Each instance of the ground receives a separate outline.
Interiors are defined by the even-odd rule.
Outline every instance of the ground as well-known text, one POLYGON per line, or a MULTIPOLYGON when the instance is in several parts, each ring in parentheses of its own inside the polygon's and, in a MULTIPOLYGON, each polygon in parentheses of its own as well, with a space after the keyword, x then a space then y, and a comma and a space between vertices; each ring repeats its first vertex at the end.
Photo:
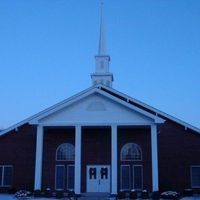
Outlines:
MULTIPOLYGON (((14 200, 15 199, 13 195, 4 194, 0 194, 0 200, 14 200)), ((47 200, 50 198, 30 198, 33 199, 43 200, 47 200)), ((51 200, 55 200, 55 198, 51 198, 51 200)))
MULTIPOLYGON (((14 200, 15 199, 13 195, 4 194, 0 194, 0 200, 14 200)), ((192 197, 185 197, 180 200, 200 200, 200 196, 196 196, 192 197)), ((31 199, 46 200, 57 200, 54 198, 29 198, 31 199)))

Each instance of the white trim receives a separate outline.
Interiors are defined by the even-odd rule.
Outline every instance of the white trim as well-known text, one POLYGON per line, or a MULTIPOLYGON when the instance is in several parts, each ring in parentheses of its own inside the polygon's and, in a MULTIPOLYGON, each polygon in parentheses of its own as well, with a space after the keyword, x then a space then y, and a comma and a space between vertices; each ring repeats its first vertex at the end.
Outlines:
POLYGON ((71 162, 75 161, 75 159, 73 160, 69 160, 71 159, 67 160, 57 159, 57 152, 61 145, 68 144, 73 146, 74 150, 74 155, 75 153, 75 146, 71 143, 63 143, 59 145, 56 150, 56 156, 55 154, 56 158, 55 160, 58 161, 73 161, 71 162))
MULTIPOLYGON (((155 116, 159 115, 161 116, 160 120, 163 116, 164 117, 177 123, 198 133, 200 133, 200 129, 189 124, 183 121, 165 113, 146 104, 142 102, 131 97, 111 88, 99 84, 99 85, 94 86, 87 89, 67 99, 48 108, 16 124, 7 128, 8 129, 3 130, 0 132, 0 136, 5 134, 15 129, 16 128, 21 126, 39 117, 40 116, 42 116, 49 112, 55 111, 55 109, 59 109, 63 107, 69 101, 73 101, 77 99, 81 98, 82 95, 86 96, 89 94, 91 94, 100 90, 103 88, 124 98, 129 100, 129 103, 126 103, 130 105, 130 101, 131 101, 137 104, 154 112, 155 112, 155 116)), ((117 97, 113 97, 118 99, 120 99, 117 97)), ((108 92, 102 91, 105 93, 107 93, 108 92)), ((112 95, 108 94, 111 96, 114 96, 112 95)), ((119 101, 124 101, 122 100, 121 100, 119 101)))
POLYGON ((29 124, 36 124, 41 123, 38 121, 50 115, 59 110, 60 110, 65 107, 69 106, 74 103, 81 100, 82 99, 92 94, 96 93, 100 94, 105 97, 114 101, 132 110, 138 112, 147 117, 151 119, 153 123, 163 123, 166 121, 161 118, 147 112, 135 106, 130 104, 130 103, 125 102, 114 96, 107 93, 102 90, 95 88, 93 90, 89 91, 86 93, 79 96, 78 97, 67 102, 66 102, 60 106, 55 107, 55 108, 48 111, 43 114, 41 114, 37 117, 30 121, 29 120, 29 124))
POLYGON ((120 165, 120 190, 130 190, 131 189, 131 177, 130 179, 131 175, 131 171, 130 170, 131 166, 127 164, 124 164, 120 165), (122 167, 128 167, 129 169, 129 186, 130 188, 122 188, 122 167))
POLYGON ((1 179, 1 183, 0 187, 10 187, 13 185, 4 185, 4 175, 5 167, 9 167, 12 168, 12 179, 13 177, 13 165, 0 165, 1 168, 2 166, 2 174, 1 179))
POLYGON ((143 165, 133 165, 133 169, 132 168, 133 172, 133 189, 139 190, 138 189, 140 190, 141 189, 142 191, 143 187, 143 165), (140 188, 135 188, 135 169, 134 168, 140 166, 141 168, 141 175, 142 175, 141 179, 142 183, 142 187, 140 188))
POLYGON ((199 186, 193 186, 193 180, 192 177, 193 179, 192 174, 192 168, 194 167, 198 167, 200 170, 200 165, 191 165, 190 168, 190 174, 191 184, 191 188, 200 188, 200 184, 199 186))
POLYGON ((34 115, 16 124, 13 124, 15 125, 9 127, 4 130, 3 129, 0 133, 0 136, 5 134, 10 131, 14 130, 14 129, 19 127, 27 123, 41 115, 42 115, 47 112, 51 111, 51 110, 61 106, 67 102, 77 98, 78 97, 82 95, 91 91, 94 91, 96 87, 92 86, 94 87, 91 87, 78 93, 77 94, 70 97, 50 107, 42 111, 41 111, 34 115))
POLYGON ((65 107, 69 106, 74 103, 92 94, 99 91, 97 90, 99 89, 93 88, 92 90, 88 91, 88 92, 78 96, 76 98, 70 99, 61 105, 57 106, 53 107, 55 108, 50 109, 43 113, 42 113, 30 121, 29 120, 29 124, 36 124, 40 123, 38 122, 39 120, 44 118, 59 110, 60 110, 65 107))
POLYGON ((152 125, 151 128, 151 149, 152 165, 152 190, 155 191, 159 191, 158 176, 158 160, 157 143, 157 125, 152 125))
POLYGON ((194 131, 200 133, 200 128, 195 127, 192 125, 174 117, 164 112, 160 111, 160 110, 146 104, 145 103, 138 100, 127 95, 112 88, 111 88, 104 86, 100 86, 102 87, 106 88, 105 89, 110 91, 126 99, 130 99, 128 100, 131 101, 139 105, 152 111, 156 113, 157 116, 158 114, 171 120, 194 131))
MULTIPOLYGON (((154 124, 153 122, 151 123, 142 123, 128 122, 124 123, 116 122, 117 123, 112 122, 112 124, 112 125, 123 126, 150 126, 154 124)), ((101 123, 103 122, 95 123, 89 123, 83 122, 85 123, 76 123, 76 125, 83 126, 110 126, 111 124, 111 123, 101 123)), ((44 126, 63 126, 61 127, 68 126, 74 126, 74 123, 39 123, 39 125, 44 126)))
POLYGON ((43 151, 43 127, 41 126, 37 126, 37 134, 36 145, 36 149, 35 166, 35 178, 34 189, 37 190, 41 190, 42 178, 42 167, 43 151))
POLYGON ((142 153, 143 155, 142 150, 140 146, 141 145, 136 144, 138 143, 129 142, 127 143, 125 143, 122 147, 120 153, 120 161, 128 162, 129 161, 142 161, 142 153), (141 159, 140 159, 126 160, 122 159, 122 151, 128 144, 132 144, 137 146, 138 147, 139 147, 141 154, 141 159))
MULTIPOLYGON (((67 190, 69 190, 73 189, 74 191, 74 188, 69 188, 69 181, 68 176, 69 178, 69 167, 74 167, 74 178, 75 176, 75 165, 74 164, 70 164, 68 165, 67 166, 67 190)), ((74 182, 74 187, 75 185, 75 180, 74 182)))
POLYGON ((63 189, 64 191, 65 187, 65 165, 63 164, 56 164, 55 167, 55 190, 59 189, 63 189), (60 166, 64 168, 64 177, 63 175, 64 183, 63 188, 57 188, 57 167, 61 167, 60 166))
POLYGON ((4 185, 3 184, 3 166, 1 166, 0 167, 2 167, 2 173, 0 179, 1 177, 1 182, 0 186, 4 185))
POLYGON ((106 92, 102 90, 100 90, 97 92, 108 98, 128 108, 134 111, 138 112, 147 117, 155 121, 153 122, 156 123, 163 123, 166 121, 161 118, 149 113, 149 112, 143 110, 120 99, 111 95, 106 92))
POLYGON ((111 162, 111 175, 112 173, 111 178, 111 193, 113 194, 117 194, 117 168, 118 164, 117 159, 117 134, 118 136, 117 131, 117 127, 116 125, 112 125, 111 128, 111 157, 112 155, 111 162))
POLYGON ((75 128, 75 184, 74 189, 76 194, 80 194, 81 192, 81 135, 82 133, 81 126, 78 126, 78 124, 75 128))

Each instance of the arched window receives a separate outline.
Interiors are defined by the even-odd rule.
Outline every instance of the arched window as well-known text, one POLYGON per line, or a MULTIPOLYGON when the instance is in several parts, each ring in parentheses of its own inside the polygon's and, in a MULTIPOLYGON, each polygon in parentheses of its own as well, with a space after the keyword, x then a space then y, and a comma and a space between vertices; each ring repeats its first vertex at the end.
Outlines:
POLYGON ((73 144, 68 143, 64 143, 64 144, 59 145, 56 152, 56 160, 61 161, 74 161, 75 159, 75 148, 73 144))
POLYGON ((138 161, 142 160, 142 151, 139 145, 134 143, 128 143, 124 145, 121 150, 121 161, 138 161))

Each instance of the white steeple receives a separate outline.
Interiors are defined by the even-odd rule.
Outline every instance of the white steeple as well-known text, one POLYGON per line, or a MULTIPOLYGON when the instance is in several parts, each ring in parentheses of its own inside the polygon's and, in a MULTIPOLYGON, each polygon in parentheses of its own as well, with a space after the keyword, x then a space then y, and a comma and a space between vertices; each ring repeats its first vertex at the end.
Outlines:
POLYGON ((103 2, 101 2, 101 13, 100 17, 101 15, 100 24, 100 30, 99 45, 99 49, 98 54, 101 55, 105 55, 106 53, 105 38, 104 28, 103 13, 103 2))
POLYGON ((100 29, 99 46, 98 53, 95 57, 96 66, 95 71, 95 73, 91 74, 92 82, 93 85, 101 84, 105 85, 109 87, 112 87, 113 78, 113 74, 109 72, 109 68, 110 56, 106 53, 105 34, 104 28, 103 13, 103 4, 101 1, 101 14, 100 25, 100 29))

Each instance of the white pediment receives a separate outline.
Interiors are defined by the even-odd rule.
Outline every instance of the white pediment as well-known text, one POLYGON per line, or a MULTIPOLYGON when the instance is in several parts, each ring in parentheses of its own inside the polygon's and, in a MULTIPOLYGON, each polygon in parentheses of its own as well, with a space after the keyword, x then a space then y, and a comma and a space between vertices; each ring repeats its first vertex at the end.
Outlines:
POLYGON ((139 112, 115 101, 99 93, 93 93, 81 99, 59 110, 58 110, 43 118, 40 118, 38 122, 41 124, 49 125, 64 124, 68 125, 69 124, 97 124, 95 125, 102 124, 110 124, 114 123, 121 124, 136 124, 140 125, 145 124, 151 124, 155 120, 139 112))

